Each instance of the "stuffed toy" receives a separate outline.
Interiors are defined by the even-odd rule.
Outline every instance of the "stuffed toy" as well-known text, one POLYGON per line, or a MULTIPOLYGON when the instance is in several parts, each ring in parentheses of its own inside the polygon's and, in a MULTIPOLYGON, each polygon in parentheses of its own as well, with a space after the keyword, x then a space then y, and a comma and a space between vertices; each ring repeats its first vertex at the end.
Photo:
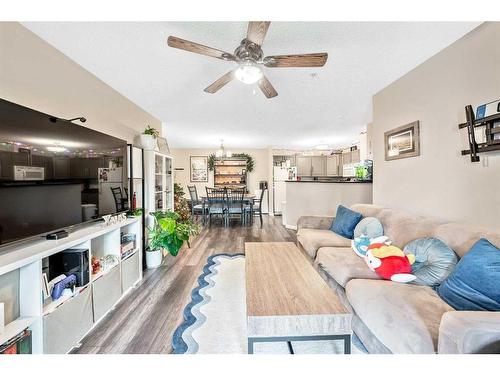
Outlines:
POLYGON ((363 235, 358 237, 351 241, 351 246, 355 253, 359 256, 364 258, 367 252, 370 245, 377 244, 383 244, 390 245, 390 242, 387 236, 382 236, 370 239, 369 237, 363 235))
POLYGON ((414 254, 406 254, 400 249, 394 246, 383 243, 377 243, 369 245, 365 259, 370 269, 371 269, 384 279, 404 283, 410 282, 416 279, 416 276, 411 274, 412 270, 411 265, 415 262, 415 258, 414 254))

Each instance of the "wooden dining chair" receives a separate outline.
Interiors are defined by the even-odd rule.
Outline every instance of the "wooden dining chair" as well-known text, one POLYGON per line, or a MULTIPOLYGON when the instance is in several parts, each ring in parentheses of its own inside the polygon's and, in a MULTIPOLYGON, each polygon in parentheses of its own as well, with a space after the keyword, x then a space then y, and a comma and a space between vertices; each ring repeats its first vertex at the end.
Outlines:
POLYGON ((263 226, 262 207, 263 200, 264 194, 267 189, 265 188, 260 190, 260 193, 259 198, 255 198, 253 199, 253 203, 251 208, 251 212, 252 218, 253 220, 253 215, 257 214, 259 215, 261 227, 263 226))
POLYGON ((245 188, 239 188, 237 189, 233 189, 229 192, 228 190, 228 203, 227 207, 228 211, 226 217, 227 215, 227 224, 229 224, 230 219, 231 215, 240 215, 241 225, 244 225, 246 222, 246 218, 245 205, 244 198, 246 190, 245 188))
POLYGON ((202 220, 203 223, 205 219, 205 214, 203 206, 201 201, 198 196, 197 189, 195 185, 190 186, 188 185, 187 187, 190 195, 191 205, 191 213, 193 217, 199 217, 201 214, 202 220))
POLYGON ((226 224, 227 220, 227 193, 226 189, 212 188, 206 187, 207 201, 208 205, 207 210, 207 218, 209 226, 211 225, 211 221, 212 215, 220 215, 223 224, 226 224))

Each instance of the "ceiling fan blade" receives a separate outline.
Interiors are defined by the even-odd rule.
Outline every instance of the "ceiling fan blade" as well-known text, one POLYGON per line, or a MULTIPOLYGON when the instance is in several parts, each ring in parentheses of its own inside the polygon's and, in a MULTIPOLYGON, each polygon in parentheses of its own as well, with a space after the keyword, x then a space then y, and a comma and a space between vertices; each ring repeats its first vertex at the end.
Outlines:
POLYGON ((216 92, 228 83, 234 78, 234 70, 227 73, 218 79, 206 88, 205 87, 204 91, 210 93, 214 93, 216 92))
POLYGON ((253 21, 249 22, 247 34, 247 39, 256 44, 260 46, 263 42, 270 24, 272 22, 266 21, 253 21))
POLYGON ((312 54, 286 55, 268 56, 264 58, 264 65, 267 67, 279 67, 277 68, 286 67, 320 67, 324 66, 326 62, 328 57, 328 53, 314 53, 312 54))
POLYGON ((272 98, 277 96, 278 94, 277 92, 270 82, 267 78, 268 77, 263 76, 258 82, 258 84, 261 90, 267 98, 272 98))
POLYGON ((196 53, 224 60, 229 60, 231 61, 236 59, 234 55, 217 49, 205 46, 204 45, 189 41, 179 38, 173 36, 169 36, 167 40, 167 44, 171 47, 176 48, 190 52, 196 53))

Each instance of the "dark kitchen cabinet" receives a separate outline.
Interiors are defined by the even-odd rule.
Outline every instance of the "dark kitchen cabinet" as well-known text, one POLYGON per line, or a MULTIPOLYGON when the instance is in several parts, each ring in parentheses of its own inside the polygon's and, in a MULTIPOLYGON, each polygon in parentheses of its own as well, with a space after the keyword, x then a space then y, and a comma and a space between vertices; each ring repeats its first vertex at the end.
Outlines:
POLYGON ((98 168, 103 167, 103 158, 72 158, 70 164, 71 178, 92 179, 98 179, 98 168))
POLYGON ((39 155, 32 155, 32 166, 39 167, 43 167, 44 169, 44 176, 45 180, 50 180, 54 178, 54 170, 53 161, 52 157, 50 157, 39 155))
POLYGON ((53 161, 54 163, 54 179, 66 179, 71 177, 70 172, 70 159, 66 157, 54 157, 53 161))
POLYGON ((12 153, 7 151, 0 151, 0 178, 5 179, 13 179, 13 168, 12 157, 12 153))

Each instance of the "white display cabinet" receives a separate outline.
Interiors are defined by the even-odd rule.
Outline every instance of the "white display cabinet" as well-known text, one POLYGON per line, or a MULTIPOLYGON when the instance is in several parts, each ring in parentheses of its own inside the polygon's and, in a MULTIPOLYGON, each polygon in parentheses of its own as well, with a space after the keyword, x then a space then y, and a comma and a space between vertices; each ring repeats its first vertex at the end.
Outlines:
POLYGON ((145 178, 145 207, 146 223, 152 226, 152 222, 149 213, 156 211, 166 211, 174 209, 173 159, 169 156, 155 151, 148 151, 144 150, 145 178))
POLYGON ((9 296, 3 295, 11 305, 15 305, 18 313, 9 320, 0 336, 0 345, 26 329, 32 330, 32 350, 34 354, 47 353, 66 353, 70 351, 142 278, 142 234, 141 217, 136 217, 107 226, 102 223, 88 224, 70 234, 67 238, 54 241, 39 239, 5 247, 0 253, 0 280, 11 283, 15 279, 15 285, 6 285, 12 292, 9 296), (50 297, 44 301, 42 289, 42 267, 43 259, 70 248, 80 248, 89 249, 89 261, 93 255, 98 258, 108 255, 116 255, 118 264, 93 276, 89 263, 89 284, 76 288, 74 294, 64 295, 53 302, 50 297), (121 254, 120 233, 136 234, 135 249, 122 259, 121 254), (1 277, 13 272, 19 274, 19 278, 1 277))

